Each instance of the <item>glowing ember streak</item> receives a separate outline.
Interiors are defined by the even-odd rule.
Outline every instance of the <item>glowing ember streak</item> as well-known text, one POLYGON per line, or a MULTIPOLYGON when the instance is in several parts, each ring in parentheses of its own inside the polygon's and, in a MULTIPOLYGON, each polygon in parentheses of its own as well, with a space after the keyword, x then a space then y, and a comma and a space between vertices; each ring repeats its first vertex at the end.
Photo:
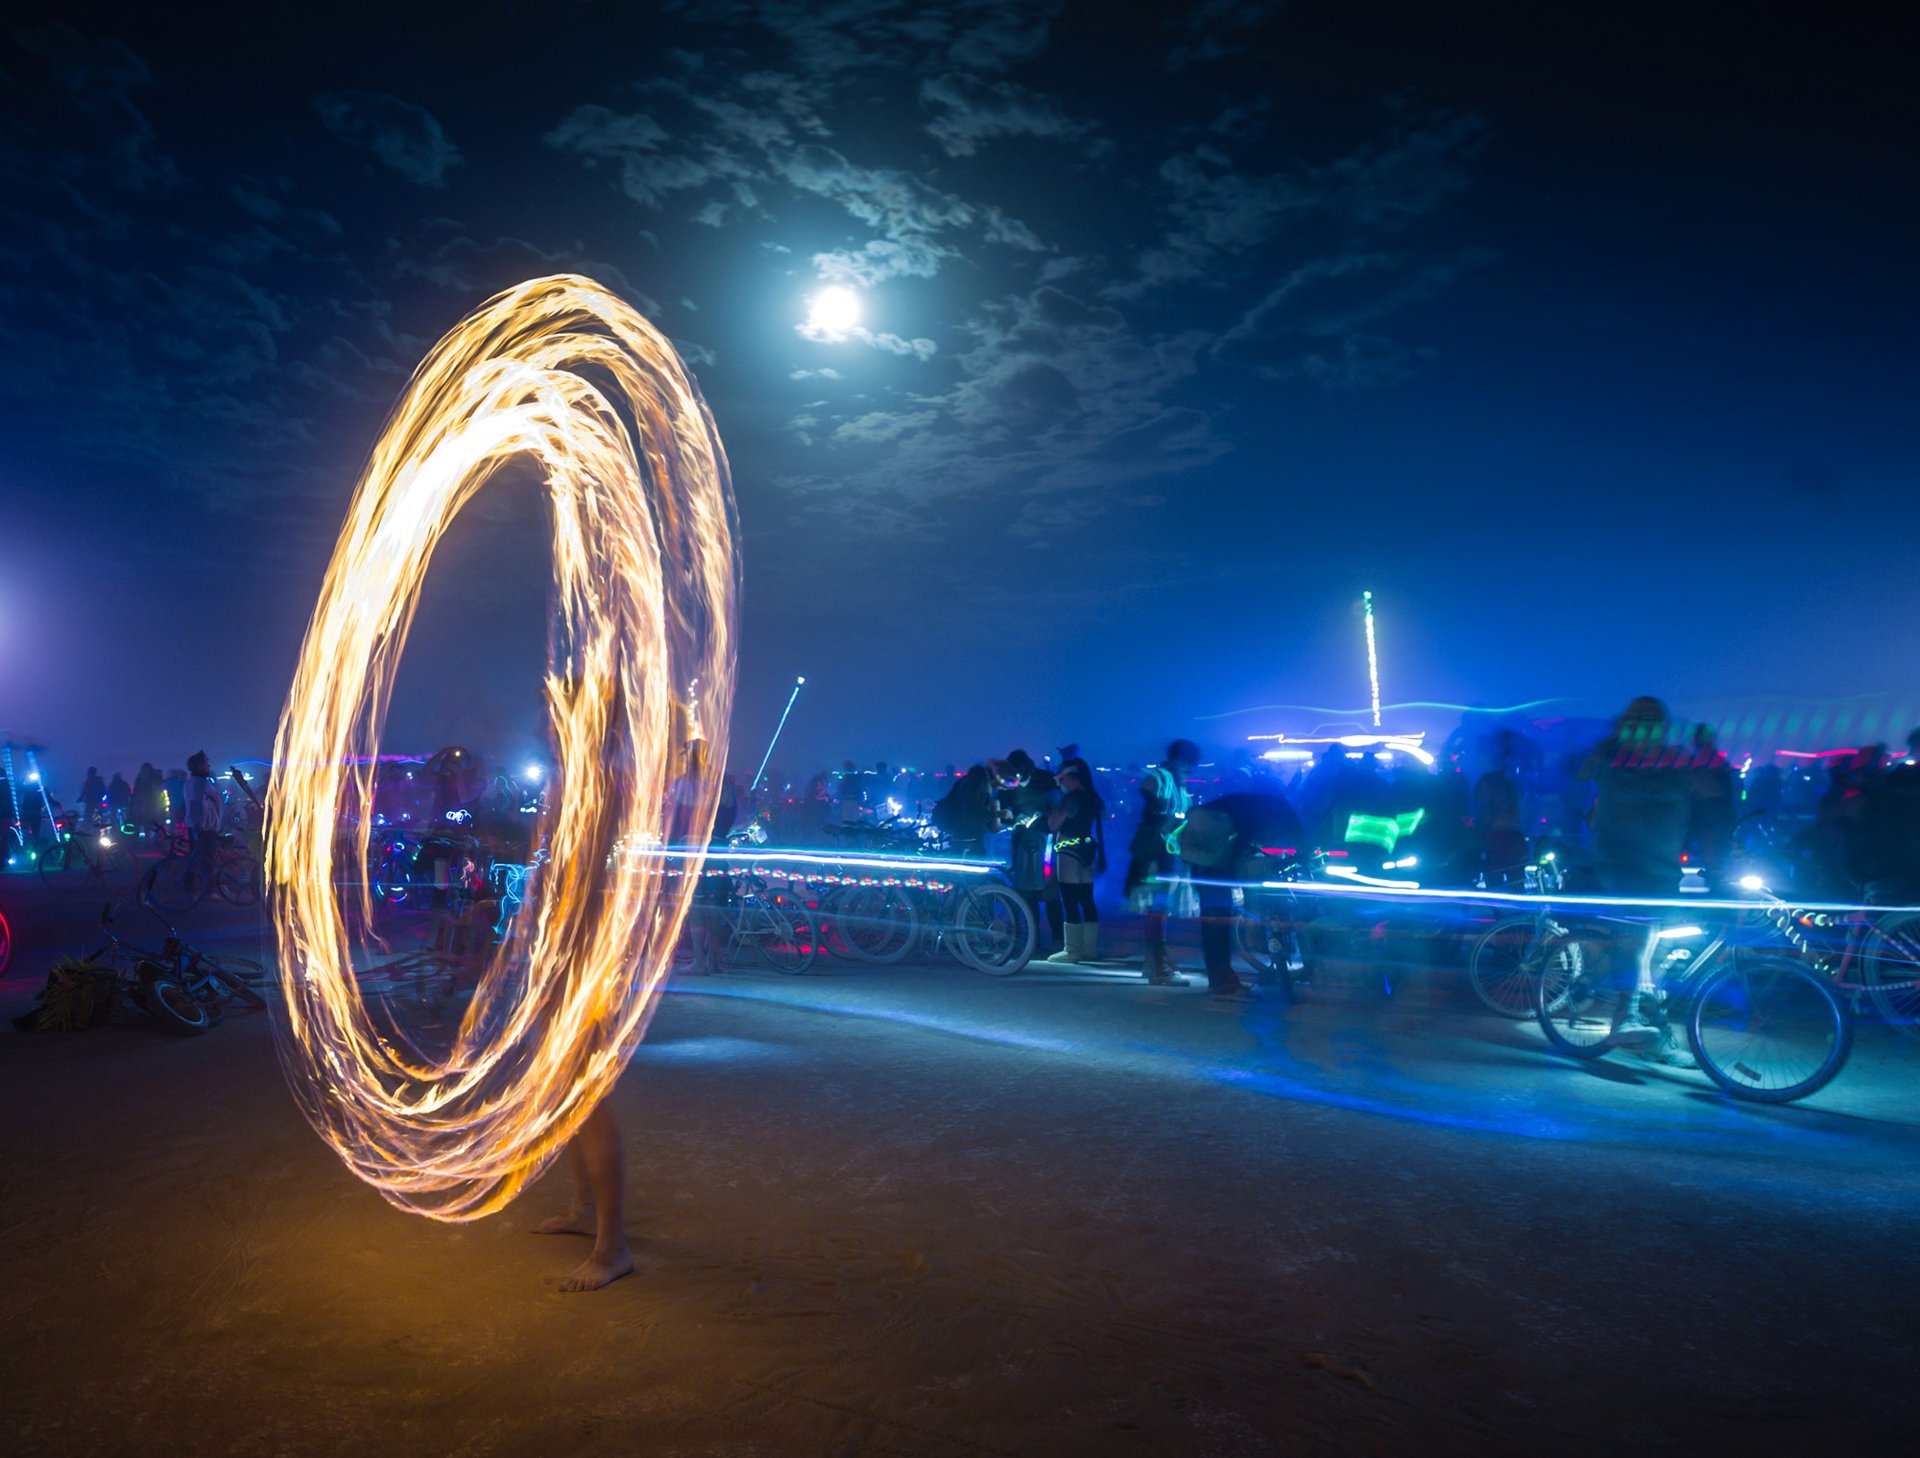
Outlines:
POLYGON ((653 1010, 698 877, 665 877, 658 862, 614 853, 667 840, 683 684, 699 684, 698 719, 715 734, 691 806, 693 827, 712 826, 733 698, 736 577, 732 496, 725 457, 710 415, 673 347, 637 313, 591 280, 565 275, 531 281, 492 299, 444 337, 421 366, 371 456, 329 568, 278 732, 266 854, 288 1019, 281 1058, 302 1111, 352 1170, 396 1206, 444 1220, 469 1220, 500 1210, 559 1151, 620 1075, 653 1010), (530 936, 518 961, 496 952, 444 1060, 397 1048, 378 1031, 355 981, 347 925, 370 925, 368 877, 355 873, 345 907, 336 888, 336 838, 345 815, 365 866, 380 737, 394 677, 434 547, 457 513, 503 463, 529 457, 543 469, 551 511, 555 590, 546 695, 555 757, 542 830, 551 853, 516 923, 530 936))

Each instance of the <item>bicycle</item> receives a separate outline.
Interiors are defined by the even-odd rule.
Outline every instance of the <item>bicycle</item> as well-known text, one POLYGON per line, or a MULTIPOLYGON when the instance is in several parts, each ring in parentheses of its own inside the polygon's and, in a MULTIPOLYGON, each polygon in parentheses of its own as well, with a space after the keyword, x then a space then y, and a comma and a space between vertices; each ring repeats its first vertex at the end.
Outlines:
POLYGON ((1736 1098, 1769 1103, 1790 1103, 1820 1090, 1836 1076, 1851 1053, 1853 1017, 1827 978, 1796 958, 1750 949, 1739 940, 1754 918, 1742 913, 1709 935, 1697 927, 1670 928, 1652 934, 1677 943, 1707 936, 1701 947, 1675 946, 1665 957, 1658 991, 1640 991, 1637 964, 1625 956, 1575 959, 1561 955, 1566 941, 1581 939, 1585 933, 1567 929, 1534 943, 1537 1019, 1550 1047, 1582 1062, 1599 1058, 1620 1045, 1633 1007, 1659 1029, 1678 1016, 1700 1069, 1719 1087, 1736 1098))
POLYGON ((1742 889, 1768 897, 1765 911, 1785 939, 1811 967, 1827 978, 1836 991, 1850 995, 1856 1010, 1863 997, 1888 1026, 1905 1038, 1920 1038, 1920 912, 1877 913, 1867 906, 1838 911, 1798 911, 1774 895, 1756 875, 1741 880, 1742 889), (1837 951, 1816 943, 1815 933, 1828 934, 1839 928, 1845 932, 1837 951), (1857 967, 1860 981, 1850 980, 1857 967))
MULTIPOLYGON (((924 874, 905 855, 880 874, 869 873, 850 855, 847 863, 819 874, 788 877, 804 883, 821 915, 821 939, 834 953, 855 961, 898 963, 917 949, 930 958, 944 951, 968 968, 995 976, 1012 976, 1027 967, 1038 942, 1034 915, 1025 898, 1003 879, 1004 871, 986 870, 968 884, 924 874)), ((915 840, 917 849, 930 849, 924 841, 915 840)))
POLYGON ((233 906, 256 906, 261 898, 261 870, 258 860, 233 832, 203 837, 183 853, 176 849, 154 863, 140 883, 141 899, 159 910, 178 915, 194 909, 212 895, 233 906))
POLYGON ((85 889, 89 884, 106 885, 112 876, 131 873, 134 862, 123 838, 110 829, 85 827, 80 824, 78 812, 68 811, 56 817, 54 840, 38 855, 38 869, 43 882, 54 891, 67 892, 85 889))
POLYGON ((42 1009, 15 1020, 18 1026, 46 1026, 56 988, 80 1007, 79 1025, 105 1023, 117 1007, 126 1004, 144 1013, 166 1030, 182 1036, 199 1035, 222 1021, 226 1002, 239 1001, 255 1009, 265 1009, 267 1001, 253 985, 266 975, 261 965, 243 959, 213 956, 186 945, 166 917, 149 905, 166 932, 159 950, 130 944, 110 929, 115 920, 114 904, 105 903, 100 922, 106 942, 87 956, 56 965, 40 998, 42 1009))
POLYGON ((676 969, 691 970, 696 956, 688 932, 694 930, 693 922, 704 914, 711 917, 724 937, 720 960, 723 966, 737 961, 743 952, 750 950, 778 973, 797 976, 809 970, 817 956, 819 941, 812 916, 803 901, 789 890, 775 889, 757 873, 742 871, 709 872, 728 876, 730 884, 726 900, 717 902, 697 900, 673 954, 676 969))

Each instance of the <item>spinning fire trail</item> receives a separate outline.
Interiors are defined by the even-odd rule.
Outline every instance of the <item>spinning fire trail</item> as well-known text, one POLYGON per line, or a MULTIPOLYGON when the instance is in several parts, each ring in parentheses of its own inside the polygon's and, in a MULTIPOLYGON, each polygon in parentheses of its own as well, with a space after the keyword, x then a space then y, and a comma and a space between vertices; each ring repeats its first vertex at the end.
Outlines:
POLYGON ((444 1220, 469 1220, 500 1210, 561 1149, 620 1075, 653 1009, 698 876, 664 876, 662 858, 621 854, 667 841, 685 684, 698 684, 694 714, 714 735, 691 809, 696 833, 713 823, 732 704, 737 583, 733 503, 725 456, 710 414, 673 347, 641 316, 591 280, 565 275, 531 281, 490 300, 439 342, 411 381, 358 486, 308 630, 276 743, 266 848, 288 1021, 280 1046, 289 1082, 306 1116, 352 1170, 397 1206, 444 1220), (497 951, 445 1058, 433 1061, 383 1037, 357 987, 347 926, 370 924, 366 864, 376 758, 392 684, 434 548, 457 513, 502 465, 521 457, 539 463, 550 503, 555 587, 545 696, 557 763, 540 829, 550 852, 519 916, 528 936, 516 959, 497 951), (343 877, 336 865, 337 839, 358 855, 343 877))

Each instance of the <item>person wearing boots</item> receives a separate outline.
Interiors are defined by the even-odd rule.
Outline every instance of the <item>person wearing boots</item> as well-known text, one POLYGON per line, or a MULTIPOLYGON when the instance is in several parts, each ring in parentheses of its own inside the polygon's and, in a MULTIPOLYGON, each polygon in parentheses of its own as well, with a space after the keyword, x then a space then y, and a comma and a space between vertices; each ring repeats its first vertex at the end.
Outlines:
POLYGON ((1084 760, 1075 758, 1064 761, 1056 777, 1062 797, 1049 813, 1049 824, 1054 836, 1054 879, 1064 918, 1064 948, 1044 960, 1055 963, 1091 964, 1098 959, 1098 920, 1094 881, 1104 868, 1103 825, 1106 807, 1093 787, 1091 772, 1084 760))
POLYGON ((1178 859, 1168 847, 1168 838, 1183 823, 1190 804, 1185 782, 1199 764, 1199 748, 1190 740, 1176 739, 1169 745, 1161 764, 1150 769, 1138 784, 1142 802, 1141 817, 1132 840, 1125 890, 1131 902, 1145 913, 1145 944, 1142 970, 1148 983, 1164 986, 1185 986, 1185 980, 1172 970, 1167 940, 1168 883, 1179 869, 1178 859))

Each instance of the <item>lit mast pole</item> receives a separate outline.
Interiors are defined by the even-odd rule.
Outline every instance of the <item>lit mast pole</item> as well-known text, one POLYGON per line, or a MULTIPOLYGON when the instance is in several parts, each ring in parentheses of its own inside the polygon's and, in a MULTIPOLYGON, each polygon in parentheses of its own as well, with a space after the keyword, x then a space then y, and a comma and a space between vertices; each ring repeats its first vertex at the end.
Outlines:
POLYGON ((1363 604, 1373 727, 1379 728, 1382 723, 1380 685, 1378 667, 1376 634, 1372 595, 1370 591, 1363 591, 1363 604))
POLYGON ((754 778, 749 787, 749 794, 758 786, 800 690, 806 681, 804 676, 798 676, 795 684, 754 778))

